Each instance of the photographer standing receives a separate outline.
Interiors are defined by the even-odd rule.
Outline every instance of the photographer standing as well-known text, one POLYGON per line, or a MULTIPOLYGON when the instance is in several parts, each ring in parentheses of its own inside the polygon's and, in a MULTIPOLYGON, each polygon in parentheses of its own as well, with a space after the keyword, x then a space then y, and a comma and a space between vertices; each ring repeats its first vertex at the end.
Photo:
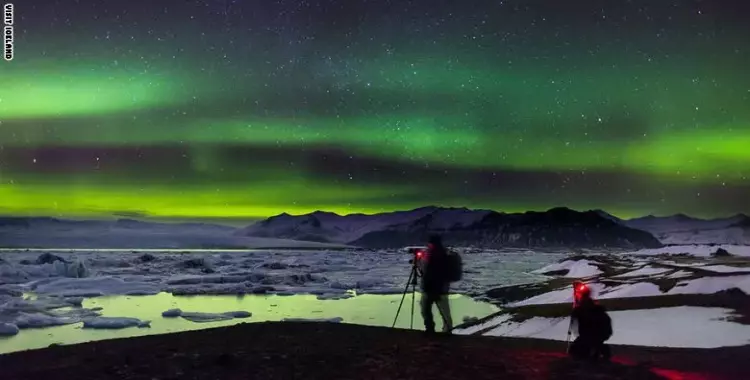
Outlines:
POLYGON ((421 310, 424 321, 426 333, 435 333, 435 324, 433 319, 432 306, 435 303, 443 319, 443 333, 450 333, 453 327, 448 295, 450 287, 450 259, 447 251, 442 242, 442 238, 438 235, 434 235, 429 238, 426 253, 420 261, 420 267, 422 274, 421 289, 422 287, 421 310))

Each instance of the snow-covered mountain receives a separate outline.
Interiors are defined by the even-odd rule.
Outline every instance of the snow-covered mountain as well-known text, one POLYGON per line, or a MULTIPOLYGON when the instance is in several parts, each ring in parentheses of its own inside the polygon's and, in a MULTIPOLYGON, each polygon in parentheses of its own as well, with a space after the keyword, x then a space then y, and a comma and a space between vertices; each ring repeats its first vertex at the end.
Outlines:
POLYGON ((605 247, 631 248, 636 247, 658 247, 662 245, 651 234, 624 226, 599 214, 595 211, 580 212, 564 208, 556 208, 543 212, 532 212, 508 214, 485 210, 472 210, 465 208, 445 208, 429 206, 412 210, 369 215, 357 214, 343 216, 331 213, 319 212, 296 216, 281 214, 256 223, 238 231, 239 236, 270 237, 321 242, 333 242, 371 248, 391 248, 422 244, 430 233, 440 233, 444 235, 447 244, 490 248, 513 247, 564 247, 568 248, 605 247))
POLYGON ((320 244, 269 238, 250 238, 235 235, 236 227, 203 223, 161 223, 131 219, 105 220, 70 220, 47 217, 0 217, 0 248, 77 248, 110 249, 210 249, 233 248, 264 248, 281 247, 288 248, 305 247, 332 248, 330 244, 320 244))
POLYGON ((664 244, 736 244, 743 245, 750 244, 750 219, 747 215, 741 214, 726 218, 708 219, 700 219, 681 214, 664 217, 649 216, 622 221, 625 226, 650 232, 664 244))

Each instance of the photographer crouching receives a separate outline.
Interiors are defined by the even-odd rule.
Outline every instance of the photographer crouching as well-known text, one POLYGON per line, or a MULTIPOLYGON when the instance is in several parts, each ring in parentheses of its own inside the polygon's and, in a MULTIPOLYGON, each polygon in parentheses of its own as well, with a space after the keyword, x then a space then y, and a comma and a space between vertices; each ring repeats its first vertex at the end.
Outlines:
POLYGON ((436 305, 442 317, 443 323, 443 333, 450 334, 453 327, 449 301, 450 283, 457 280, 455 274, 455 262, 451 256, 456 254, 450 254, 443 244, 441 236, 433 235, 428 238, 427 250, 418 262, 421 275, 421 283, 422 295, 420 305, 426 331, 429 335, 435 333, 435 323, 433 319, 432 304, 436 305))

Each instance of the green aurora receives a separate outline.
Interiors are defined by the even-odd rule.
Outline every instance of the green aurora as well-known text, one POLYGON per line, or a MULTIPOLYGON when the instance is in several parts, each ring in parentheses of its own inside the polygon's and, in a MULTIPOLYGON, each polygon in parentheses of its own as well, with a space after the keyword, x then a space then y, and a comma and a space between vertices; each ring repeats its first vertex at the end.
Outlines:
MULTIPOLYGON (((515 15, 487 22, 480 10, 495 9, 488 2, 474 10, 440 3, 438 14, 455 12, 463 17, 437 37, 428 37, 423 30, 435 16, 421 16, 388 33, 380 20, 342 28, 365 30, 357 36, 322 31, 317 22, 273 24, 284 38, 228 21, 205 37, 180 16, 169 22, 148 21, 148 12, 122 6, 108 14, 127 11, 148 28, 127 31, 110 25, 104 16, 83 30, 58 25, 67 32, 54 33, 49 21, 28 11, 18 22, 29 26, 18 36, 16 60, 0 65, 0 212, 6 214, 79 216, 134 212, 156 217, 264 217, 282 212, 301 213, 322 209, 341 213, 376 212, 434 204, 518 211, 564 206, 581 209, 601 208, 622 217, 683 212, 705 217, 750 211, 750 79, 745 70, 750 51, 742 42, 743 27, 715 11, 712 24, 681 8, 670 25, 590 24, 591 31, 577 34, 574 20, 550 16, 542 27, 515 15), (526 35, 513 30, 525 24, 526 35)), ((207 23, 222 23, 219 11, 197 16, 207 23)), ((194 14, 191 6, 168 6, 172 14, 194 14)), ((553 15, 553 8, 537 5, 536 13, 553 15)), ((65 9, 67 18, 85 17, 65 9)), ((236 16, 249 10, 237 5, 236 16)))

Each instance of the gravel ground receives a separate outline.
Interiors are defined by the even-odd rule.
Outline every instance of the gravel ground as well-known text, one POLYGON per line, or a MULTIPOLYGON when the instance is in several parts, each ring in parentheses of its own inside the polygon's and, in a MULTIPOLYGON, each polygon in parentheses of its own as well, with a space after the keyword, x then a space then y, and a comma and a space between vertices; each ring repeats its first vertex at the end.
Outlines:
POLYGON ((343 324, 302 322, 298 323, 256 323, 196 331, 94 342, 0 355, 0 379, 42 379, 46 380, 69 379, 161 379, 357 379, 567 379, 735 379, 750 378, 750 366, 745 365, 750 346, 707 350, 701 349, 662 349, 614 346, 615 363, 601 364, 571 362, 563 355, 565 343, 551 341, 471 336, 426 336, 421 332, 343 324))

